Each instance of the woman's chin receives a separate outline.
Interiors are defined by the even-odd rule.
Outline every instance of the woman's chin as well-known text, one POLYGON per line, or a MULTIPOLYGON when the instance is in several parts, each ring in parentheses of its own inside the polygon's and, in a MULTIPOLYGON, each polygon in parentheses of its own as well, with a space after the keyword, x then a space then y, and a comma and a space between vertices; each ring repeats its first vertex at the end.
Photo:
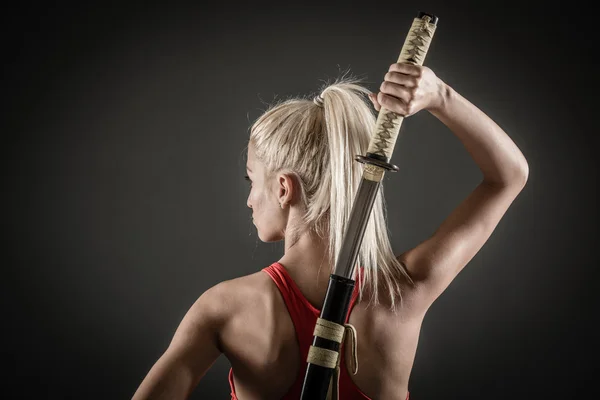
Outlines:
POLYGON ((272 233, 268 234, 262 234, 261 232, 257 227, 257 233, 260 240, 265 243, 276 242, 282 240, 278 235, 272 233))

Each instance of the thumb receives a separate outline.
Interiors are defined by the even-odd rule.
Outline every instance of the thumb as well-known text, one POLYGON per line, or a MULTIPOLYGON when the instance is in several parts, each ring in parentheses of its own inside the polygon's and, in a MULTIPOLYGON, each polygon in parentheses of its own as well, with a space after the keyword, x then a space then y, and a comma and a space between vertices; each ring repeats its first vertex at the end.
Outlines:
POLYGON ((377 95, 374 93, 369 93, 368 96, 371 101, 373 104, 376 110, 379 111, 381 107, 377 100, 377 95))

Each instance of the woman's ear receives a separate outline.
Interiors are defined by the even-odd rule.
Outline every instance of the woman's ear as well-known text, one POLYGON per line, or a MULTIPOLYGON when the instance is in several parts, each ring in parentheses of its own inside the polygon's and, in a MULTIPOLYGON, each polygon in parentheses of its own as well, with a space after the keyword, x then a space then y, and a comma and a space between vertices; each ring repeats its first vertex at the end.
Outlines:
POLYGON ((299 189, 297 185, 299 184, 296 179, 292 174, 281 174, 278 178, 278 192, 277 194, 279 203, 290 204, 296 196, 297 192, 299 189))

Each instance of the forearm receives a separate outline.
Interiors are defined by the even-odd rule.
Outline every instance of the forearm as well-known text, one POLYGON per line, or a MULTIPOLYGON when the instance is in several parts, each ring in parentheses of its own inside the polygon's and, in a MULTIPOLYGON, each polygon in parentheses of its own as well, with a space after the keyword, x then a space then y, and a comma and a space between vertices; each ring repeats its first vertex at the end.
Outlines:
POLYGON ((486 183, 502 185, 522 184, 527 179, 528 171, 527 161, 517 146, 503 130, 489 117, 448 85, 440 81, 442 92, 442 100, 438 106, 428 110, 453 132, 462 143, 482 172, 486 183))
POLYGON ((190 378, 184 369, 178 369, 169 363, 167 359, 163 357, 153 366, 133 396, 132 400, 159 400, 186 399, 189 395, 187 388, 190 386, 190 378))

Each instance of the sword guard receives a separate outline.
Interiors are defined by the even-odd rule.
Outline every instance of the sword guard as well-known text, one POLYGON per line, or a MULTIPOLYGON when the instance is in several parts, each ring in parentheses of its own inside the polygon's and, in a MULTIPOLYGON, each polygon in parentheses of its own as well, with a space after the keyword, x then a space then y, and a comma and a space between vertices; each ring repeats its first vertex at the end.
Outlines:
POLYGON ((385 169, 392 172, 397 172, 399 171, 399 167, 390 163, 377 159, 370 157, 360 155, 356 155, 358 156, 355 156, 355 160, 364 164, 369 164, 377 166, 385 169))

